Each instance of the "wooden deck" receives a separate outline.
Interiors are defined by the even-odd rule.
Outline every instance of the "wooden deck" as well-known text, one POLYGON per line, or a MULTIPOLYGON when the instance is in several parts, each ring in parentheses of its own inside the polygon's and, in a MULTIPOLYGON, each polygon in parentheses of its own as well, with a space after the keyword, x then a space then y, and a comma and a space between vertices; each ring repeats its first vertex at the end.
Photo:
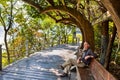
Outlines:
MULTIPOLYGON (((27 58, 25 58, 21 60, 17 61, 14 63, 10 65, 4 69, 3 70, 0 74, 0 80, 68 80, 70 79, 66 77, 64 78, 60 78, 59 76, 62 71, 59 66, 61 64, 66 60, 64 59, 70 58, 68 57, 73 56, 74 51, 76 50, 77 46, 63 45, 62 46, 51 48, 38 52, 34 53, 34 54, 27 58)), ((72 73, 72 75, 71 80, 75 80, 76 74, 77 73, 72 73)))

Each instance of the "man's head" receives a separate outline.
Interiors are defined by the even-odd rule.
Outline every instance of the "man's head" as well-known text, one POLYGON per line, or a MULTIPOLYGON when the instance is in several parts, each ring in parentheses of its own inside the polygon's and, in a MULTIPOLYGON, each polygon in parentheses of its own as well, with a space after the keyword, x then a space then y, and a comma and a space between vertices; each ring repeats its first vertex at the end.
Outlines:
POLYGON ((90 47, 89 43, 85 41, 84 44, 84 50, 86 50, 90 47))

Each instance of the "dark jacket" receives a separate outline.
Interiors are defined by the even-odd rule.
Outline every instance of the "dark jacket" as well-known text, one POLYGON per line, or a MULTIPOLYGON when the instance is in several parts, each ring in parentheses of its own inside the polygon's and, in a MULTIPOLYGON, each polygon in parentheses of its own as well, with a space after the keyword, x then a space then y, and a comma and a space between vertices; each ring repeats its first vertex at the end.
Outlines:
POLYGON ((81 58, 82 62, 83 62, 87 65, 89 65, 91 61, 91 58, 87 58, 89 59, 85 60, 85 57, 89 55, 91 56, 94 56, 95 58, 95 54, 91 51, 93 50, 90 49, 86 50, 85 50, 82 55, 82 60, 81 58))

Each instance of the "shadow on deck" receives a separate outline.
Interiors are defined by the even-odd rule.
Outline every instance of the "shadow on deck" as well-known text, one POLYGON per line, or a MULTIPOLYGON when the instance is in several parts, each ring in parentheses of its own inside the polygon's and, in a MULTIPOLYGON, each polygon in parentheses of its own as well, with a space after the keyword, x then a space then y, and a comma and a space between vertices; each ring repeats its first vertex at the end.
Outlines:
MULTIPOLYGON (((65 60, 66 59, 70 57, 71 55, 72 57, 75 50, 76 50, 77 46, 63 45, 64 46, 59 46, 51 48, 38 52, 34 53, 34 54, 27 58, 25 58, 21 60, 17 61, 14 63, 10 65, 4 69, 3 70, 0 75, 0 80, 70 80, 67 78, 60 78, 59 76, 62 71, 61 70, 59 67, 59 65, 63 63, 65 60)), ((76 73, 72 73, 73 77, 72 76, 71 80, 75 80, 76 73)))

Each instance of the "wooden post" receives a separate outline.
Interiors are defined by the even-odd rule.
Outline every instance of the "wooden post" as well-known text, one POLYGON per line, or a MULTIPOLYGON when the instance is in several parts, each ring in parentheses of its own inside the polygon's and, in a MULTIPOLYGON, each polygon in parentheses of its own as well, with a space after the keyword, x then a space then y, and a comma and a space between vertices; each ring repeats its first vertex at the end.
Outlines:
POLYGON ((2 71, 2 45, 0 45, 0 71, 2 71))
POLYGON ((28 40, 26 40, 26 57, 28 57, 29 56, 28 51, 28 40))

